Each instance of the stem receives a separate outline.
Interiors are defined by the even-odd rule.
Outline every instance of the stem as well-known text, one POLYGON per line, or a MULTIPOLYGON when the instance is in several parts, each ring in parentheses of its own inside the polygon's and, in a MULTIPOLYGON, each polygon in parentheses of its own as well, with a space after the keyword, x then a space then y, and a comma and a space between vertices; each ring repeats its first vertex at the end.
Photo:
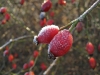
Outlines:
POLYGON ((0 51, 1 50, 9 44, 16 41, 27 38, 32 37, 34 36, 32 35, 24 35, 26 36, 22 36, 14 39, 10 39, 10 40, 0 47, 0 51))
POLYGON ((100 0, 98 0, 89 8, 81 15, 80 16, 78 19, 81 20, 83 20, 86 15, 95 7, 99 4, 100 0))
POLYGON ((43 75, 47 75, 48 72, 49 74, 49 72, 52 68, 55 64, 56 66, 56 63, 59 58, 56 58, 53 62, 52 64, 51 62, 51 64, 47 70, 43 73, 43 75))

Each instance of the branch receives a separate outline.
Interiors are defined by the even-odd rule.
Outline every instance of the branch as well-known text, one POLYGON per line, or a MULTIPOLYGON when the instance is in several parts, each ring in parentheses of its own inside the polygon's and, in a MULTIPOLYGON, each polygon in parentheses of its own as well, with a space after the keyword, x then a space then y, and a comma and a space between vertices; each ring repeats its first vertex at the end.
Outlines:
POLYGON ((43 75, 47 75, 48 72, 49 74, 49 72, 52 68, 55 64, 56 66, 56 63, 59 58, 56 58, 53 62, 43 74, 43 75))
MULTIPOLYGON (((61 27, 60 30, 65 29, 66 27, 71 26, 70 29, 71 29, 71 28, 73 26, 72 24, 74 24, 75 22, 77 22, 77 21, 82 21, 89 12, 99 4, 100 0, 98 0, 89 8, 81 15, 80 16, 66 25, 61 27), (72 26, 71 25, 72 25, 72 26)), ((74 26, 74 27, 76 27, 74 26)))
POLYGON ((27 38, 32 37, 34 36, 32 35, 24 35, 26 36, 22 36, 14 39, 10 39, 10 40, 0 47, 0 51, 1 50, 7 46, 9 44, 16 41, 27 38))
MULTIPOLYGON (((89 8, 81 15, 76 19, 72 21, 66 25, 60 28, 60 30, 65 29, 67 27, 71 25, 71 27, 69 29, 71 32, 75 26, 76 26, 77 22, 83 20, 86 15, 95 7, 99 4, 100 0, 98 0, 89 8)), ((48 68, 43 74, 43 75, 47 75, 48 73, 56 63, 59 57, 57 58, 56 58, 48 68)))

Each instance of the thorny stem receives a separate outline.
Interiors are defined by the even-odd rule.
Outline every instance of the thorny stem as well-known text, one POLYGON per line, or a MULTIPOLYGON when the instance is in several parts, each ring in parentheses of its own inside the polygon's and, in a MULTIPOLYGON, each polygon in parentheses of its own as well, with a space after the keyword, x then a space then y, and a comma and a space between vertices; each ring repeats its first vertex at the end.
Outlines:
MULTIPOLYGON (((71 28, 70 26, 69 31, 72 31, 73 29, 76 25, 78 21, 82 21, 89 12, 95 7, 99 4, 100 0, 98 0, 89 8, 81 15, 76 19, 72 21, 66 25, 60 28, 60 30, 64 29, 69 26, 71 25, 71 28)), ((43 74, 44 75, 48 75, 48 73, 56 63, 58 61, 59 57, 55 59, 48 68, 43 74)))

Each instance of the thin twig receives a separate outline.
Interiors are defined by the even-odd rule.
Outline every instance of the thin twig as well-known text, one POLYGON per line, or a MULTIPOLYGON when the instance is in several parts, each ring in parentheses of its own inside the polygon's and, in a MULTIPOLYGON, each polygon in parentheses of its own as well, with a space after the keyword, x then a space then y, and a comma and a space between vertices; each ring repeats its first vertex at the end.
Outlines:
MULTIPOLYGON (((81 15, 76 19, 72 21, 66 25, 60 28, 60 30, 61 30, 71 25, 73 25, 68 29, 71 30, 75 27, 75 26, 74 22, 75 23, 78 21, 80 21, 84 19, 84 18, 87 14, 88 13, 95 7, 97 6, 98 3, 99 5, 100 0, 98 0, 89 8, 81 15)), ((44 71, 43 75, 47 75, 48 73, 56 63, 59 58, 59 57, 56 59, 55 59, 45 72, 44 71)))
MULTIPOLYGON (((39 56, 40 54, 38 56, 38 57, 36 57, 34 64, 29 70, 31 71, 34 67, 35 66, 39 56)), ((42 48, 43 50, 43 46, 42 43, 39 47, 39 53, 42 53, 41 52, 42 48)))
POLYGON ((32 35, 24 35, 26 36, 22 36, 14 39, 10 39, 10 40, 0 47, 0 51, 1 50, 7 46, 9 44, 16 41, 27 38, 32 37, 34 36, 32 35))
POLYGON ((49 72, 52 68, 55 64, 56 66, 56 63, 59 58, 57 57, 53 62, 52 64, 51 62, 51 64, 48 68, 43 74, 43 75, 47 75, 48 72, 49 74, 49 72))

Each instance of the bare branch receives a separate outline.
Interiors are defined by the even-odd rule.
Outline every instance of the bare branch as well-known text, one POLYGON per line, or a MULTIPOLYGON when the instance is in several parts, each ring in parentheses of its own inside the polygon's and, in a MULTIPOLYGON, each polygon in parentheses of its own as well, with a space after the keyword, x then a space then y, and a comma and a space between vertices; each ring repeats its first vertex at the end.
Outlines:
POLYGON ((56 63, 59 58, 57 57, 53 62, 52 64, 51 62, 51 64, 48 68, 43 74, 43 75, 47 75, 48 72, 49 74, 49 72, 52 68, 55 64, 56 66, 56 63))
POLYGON ((24 35, 26 36, 22 36, 14 39, 10 39, 10 40, 0 47, 0 51, 1 50, 7 46, 9 44, 16 41, 27 38, 32 37, 34 36, 32 35, 24 35))

